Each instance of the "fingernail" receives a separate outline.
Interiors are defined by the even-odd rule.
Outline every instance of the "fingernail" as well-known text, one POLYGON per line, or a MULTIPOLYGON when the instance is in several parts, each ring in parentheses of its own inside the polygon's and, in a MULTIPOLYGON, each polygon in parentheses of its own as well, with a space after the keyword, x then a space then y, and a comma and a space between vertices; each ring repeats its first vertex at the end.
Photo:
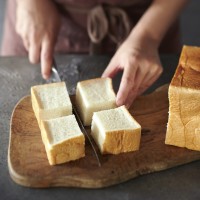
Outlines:
POLYGON ((47 80, 49 77, 49 75, 45 74, 43 74, 43 78, 47 80))
POLYGON ((103 73, 101 77, 104 78, 106 77, 103 73))
POLYGON ((116 101, 117 106, 122 106, 124 103, 122 99, 121 98, 117 98, 116 101))

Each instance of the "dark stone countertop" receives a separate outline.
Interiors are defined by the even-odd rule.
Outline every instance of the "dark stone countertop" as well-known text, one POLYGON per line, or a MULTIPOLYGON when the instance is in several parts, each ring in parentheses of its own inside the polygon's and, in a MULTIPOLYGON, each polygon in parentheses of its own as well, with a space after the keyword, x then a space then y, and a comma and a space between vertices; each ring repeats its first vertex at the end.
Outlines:
MULTIPOLYGON (((123 200, 135 199, 139 200, 162 199, 186 199, 200 199, 200 191, 199 187, 200 181, 200 160, 189 164, 159 172, 141 176, 121 184, 101 189, 60 188, 35 189, 23 187, 12 181, 9 175, 7 164, 7 154, 9 138, 9 125, 12 111, 17 102, 24 96, 30 94, 30 86, 43 83, 40 73, 40 69, 38 65, 34 66, 29 63, 27 58, 21 57, 0 57, 0 141, 0 199, 2 200, 6 199, 10 200, 25 199, 33 200, 38 199, 44 200, 48 199, 80 199, 118 200, 116 199, 123 200)), ((55 57, 63 80, 71 82, 70 89, 73 94, 74 91, 74 87, 78 81, 100 76, 109 61, 109 57, 103 56, 96 56, 72 55, 66 56, 64 55, 55 57)), ((159 80, 148 90, 151 91, 163 84, 169 83, 173 75, 178 62, 178 56, 174 55, 163 55, 161 58, 164 69, 163 73, 159 80)), ((114 83, 115 91, 118 87, 121 74, 114 79, 114 83)))

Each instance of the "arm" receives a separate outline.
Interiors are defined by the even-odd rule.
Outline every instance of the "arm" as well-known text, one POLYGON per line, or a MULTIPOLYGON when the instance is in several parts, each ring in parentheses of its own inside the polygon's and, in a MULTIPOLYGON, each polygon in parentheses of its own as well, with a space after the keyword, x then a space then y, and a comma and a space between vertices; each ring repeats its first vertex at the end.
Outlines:
POLYGON ((36 63, 41 62, 41 68, 42 74, 44 78, 48 78, 50 74, 53 54, 54 48, 58 33, 60 25, 60 17, 56 7, 51 0, 16 0, 17 4, 16 19, 16 29, 17 33, 21 36, 25 47, 29 55, 29 59, 31 63, 36 63))
POLYGON ((148 37, 152 39, 157 46, 158 47, 165 34, 170 27, 177 18, 179 15, 181 11, 188 1, 189 0, 176 0, 178 1, 171 0, 165 1, 167 0, 154 0, 152 4, 140 20, 136 26, 131 32, 129 37, 130 39, 138 35, 140 37, 148 37))
POLYGON ((179 15, 187 0, 180 0, 176 1, 172 0, 154 0, 151 5, 144 14, 137 24, 132 30, 127 39, 122 44, 113 57, 110 62, 102 76, 105 77, 113 77, 119 70, 123 70, 123 74, 119 89, 117 96, 116 102, 118 106, 125 104, 129 108, 135 98, 142 93, 151 85, 155 82, 162 72, 162 68, 158 52, 158 48, 165 34, 169 28, 179 15))

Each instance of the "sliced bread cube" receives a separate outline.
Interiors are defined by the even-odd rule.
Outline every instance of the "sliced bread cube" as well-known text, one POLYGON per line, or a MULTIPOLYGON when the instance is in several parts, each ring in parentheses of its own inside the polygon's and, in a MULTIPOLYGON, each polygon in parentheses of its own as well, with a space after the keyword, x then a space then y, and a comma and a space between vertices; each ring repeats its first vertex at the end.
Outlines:
POLYGON ((138 150, 140 145, 141 131, 141 127, 139 123, 134 119, 126 108, 125 106, 123 106, 113 109, 96 112, 95 112, 93 116, 91 130, 91 134, 99 148, 102 154, 118 154, 124 152, 128 152, 138 150))
POLYGON ((31 94, 32 106, 37 119, 40 126, 40 121, 64 116, 73 114, 72 113, 72 104, 69 97, 66 86, 64 82, 58 82, 60 83, 55 83, 40 85, 35 86, 31 87, 31 94))
POLYGON ((85 138, 79 127, 74 115, 68 115, 70 116, 66 116, 58 118, 42 121, 41 122, 41 132, 43 143, 44 143, 48 159, 50 165, 54 165, 64 163, 69 161, 78 159, 85 156, 85 138))
POLYGON ((108 78, 95 78, 97 79, 92 79, 84 81, 82 81, 77 84, 76 95, 76 105, 78 109, 81 118, 85 126, 87 126, 91 125, 93 112, 114 108, 116 107, 116 96, 112 86, 112 79, 108 78))

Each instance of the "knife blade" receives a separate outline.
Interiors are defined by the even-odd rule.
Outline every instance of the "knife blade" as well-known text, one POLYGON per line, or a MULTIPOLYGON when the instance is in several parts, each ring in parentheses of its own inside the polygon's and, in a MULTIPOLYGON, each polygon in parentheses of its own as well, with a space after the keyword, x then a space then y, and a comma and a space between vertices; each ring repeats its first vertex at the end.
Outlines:
MULTIPOLYGON (((95 156, 98 163, 99 167, 101 166, 100 157, 96 149, 95 150, 95 146, 91 137, 86 130, 82 122, 76 109, 74 105, 72 103, 72 111, 76 118, 84 135, 86 136, 93 150, 93 152, 95 156)), ((51 74, 50 78, 47 81, 48 83, 53 82, 60 82, 62 81, 59 75, 58 70, 58 68, 55 60, 53 57, 53 60, 51 74)), ((67 82, 65 80, 66 86, 68 86, 67 82)), ((67 88, 68 90, 68 87, 67 88)))

